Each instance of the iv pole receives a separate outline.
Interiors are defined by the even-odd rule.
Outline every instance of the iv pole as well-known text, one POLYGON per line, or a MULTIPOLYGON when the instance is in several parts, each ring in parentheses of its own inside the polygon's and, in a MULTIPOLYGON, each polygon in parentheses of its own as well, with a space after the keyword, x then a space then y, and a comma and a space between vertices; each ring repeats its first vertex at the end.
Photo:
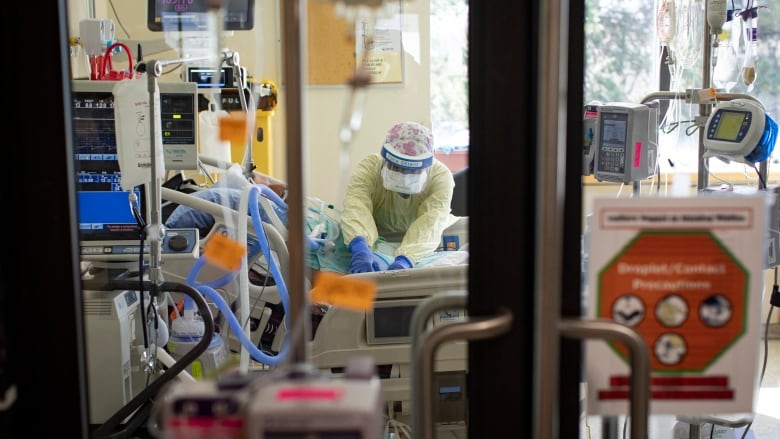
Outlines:
POLYGON ((289 267, 290 316, 293 327, 297 324, 302 325, 304 331, 297 331, 297 336, 290 340, 290 364, 307 363, 307 342, 311 330, 309 320, 306 313, 308 309, 305 285, 304 240, 303 236, 304 224, 303 198, 304 184, 303 171, 304 159, 303 126, 302 117, 304 113, 302 96, 304 64, 303 56, 306 38, 301 23, 306 23, 306 1, 296 0, 283 1, 282 19, 284 26, 283 50, 286 55, 284 69, 284 82, 287 88, 286 93, 287 116, 286 121, 287 145, 288 214, 289 228, 288 246, 290 250, 289 267))

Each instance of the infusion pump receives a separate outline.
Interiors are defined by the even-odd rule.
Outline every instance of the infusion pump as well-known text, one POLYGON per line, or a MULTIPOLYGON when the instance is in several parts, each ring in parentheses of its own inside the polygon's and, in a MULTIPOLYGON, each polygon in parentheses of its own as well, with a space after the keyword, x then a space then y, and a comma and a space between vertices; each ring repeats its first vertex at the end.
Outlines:
POLYGON ((656 102, 644 104, 613 102, 599 106, 592 146, 595 150, 593 174, 598 181, 605 181, 626 183, 638 181, 657 174, 658 138, 658 106, 656 102))
POLYGON ((768 116, 759 102, 747 99, 736 99, 719 103, 713 110, 706 123, 706 134, 703 140, 705 150, 703 158, 717 157, 727 162, 732 161, 744 163, 754 163, 766 160, 773 151, 777 135, 777 125, 772 118, 768 116))

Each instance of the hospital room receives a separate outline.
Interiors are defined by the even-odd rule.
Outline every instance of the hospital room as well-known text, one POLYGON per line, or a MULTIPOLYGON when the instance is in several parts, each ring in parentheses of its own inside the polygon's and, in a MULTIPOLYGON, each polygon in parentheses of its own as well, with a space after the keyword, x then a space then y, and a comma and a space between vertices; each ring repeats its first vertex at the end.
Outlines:
POLYGON ((47 7, 22 3, 11 5, 9 18, 41 38, 12 38, 15 53, 36 53, 38 74, 47 79, 26 85, 12 124, 21 128, 7 198, 15 225, 0 274, 0 438, 60 437, 92 439, 475 439, 505 437, 604 439, 774 439, 780 436, 780 149, 776 149, 780 108, 780 2, 769 0, 546 1, 542 2, 443 0, 58 0, 47 7))

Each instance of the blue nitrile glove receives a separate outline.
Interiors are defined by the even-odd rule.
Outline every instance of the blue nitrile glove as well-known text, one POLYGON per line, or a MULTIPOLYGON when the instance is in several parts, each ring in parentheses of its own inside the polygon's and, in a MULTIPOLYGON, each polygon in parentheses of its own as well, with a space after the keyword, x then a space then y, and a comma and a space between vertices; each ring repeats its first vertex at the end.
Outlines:
POLYGON ((410 259, 403 255, 398 255, 395 259, 393 263, 389 265, 388 270, 395 270, 408 269, 413 267, 414 265, 410 259))
POLYGON ((358 273, 379 271, 379 265, 374 256, 371 250, 363 237, 358 236, 351 241, 348 246, 352 254, 349 271, 349 273, 358 273))

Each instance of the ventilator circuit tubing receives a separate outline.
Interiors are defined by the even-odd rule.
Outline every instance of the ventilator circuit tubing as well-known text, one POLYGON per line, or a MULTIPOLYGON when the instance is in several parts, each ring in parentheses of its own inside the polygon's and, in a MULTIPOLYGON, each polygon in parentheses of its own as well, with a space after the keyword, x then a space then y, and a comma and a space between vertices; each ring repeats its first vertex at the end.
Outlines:
MULTIPOLYGON (((196 279, 198 273, 205 264, 205 260, 201 257, 196 261, 187 277, 187 284, 192 286, 200 293, 211 298, 220 310, 226 317, 231 328, 239 340, 242 347, 240 365, 240 371, 248 371, 248 357, 250 356, 257 361, 272 366, 278 365, 286 359, 288 351, 288 339, 284 340, 283 347, 277 355, 268 355, 257 348, 252 342, 247 332, 229 306, 215 289, 231 281, 236 273, 230 273, 214 281, 206 283, 198 283, 196 279)), ((258 194, 262 194, 281 207, 287 206, 283 200, 272 190, 268 186, 258 184, 247 186, 242 193, 239 205, 239 218, 246 218, 249 212, 253 227, 256 232, 262 253, 268 263, 270 272, 276 283, 285 314, 285 320, 289 327, 290 323, 289 316, 290 305, 289 298, 285 282, 276 260, 271 253, 270 245, 265 234, 259 209, 258 194)), ((248 267, 247 253, 242 254, 242 260, 239 270, 239 316, 248 317, 250 312, 249 300, 248 267)), ((238 221, 237 242, 247 242, 247 226, 245 221, 238 221)), ((308 247, 315 249, 321 244, 307 236, 308 247)))
MULTIPOLYGON (((205 264, 205 259, 201 256, 193 266, 187 281, 202 295, 211 299, 226 317, 231 328, 234 332, 242 345, 256 361, 273 366, 280 364, 286 358, 287 352, 287 340, 278 354, 274 356, 266 354, 256 347, 244 331, 229 305, 214 288, 212 285, 206 284, 193 285, 195 276, 205 264)), ((280 287, 280 294, 284 301, 286 292, 282 293, 283 288, 280 287)), ((286 311, 289 305, 284 304, 286 311)), ((281 285, 278 281, 276 285, 281 285)))
MULTIPOLYGON (((287 354, 287 340, 285 340, 282 348, 277 355, 269 355, 263 352, 255 346, 228 304, 215 289, 230 282, 237 273, 230 273, 214 281, 206 283, 198 283, 196 279, 198 274, 207 261, 201 256, 195 263, 188 274, 186 282, 200 293, 212 299, 219 309, 226 317, 231 328, 240 342, 242 347, 242 370, 246 370, 244 357, 248 354, 257 361, 269 365, 274 366, 283 362, 287 354)), ((268 263, 271 274, 276 283, 285 313, 285 319, 289 322, 289 298, 283 278, 276 261, 271 254, 270 247, 262 226, 257 197, 262 185, 251 185, 243 192, 239 205, 239 218, 246 218, 247 212, 247 204, 251 205, 251 218, 254 230, 256 231, 261 250, 268 263)), ((242 316, 249 316, 248 264, 246 251, 244 252, 239 270, 239 293, 240 311, 242 316)), ((246 222, 238 221, 238 242, 247 242, 247 229, 246 222)), ((274 193, 268 187, 266 193, 274 193)))
MULTIPOLYGON (((268 186, 263 184, 256 184, 251 186, 259 189, 261 195, 268 199, 279 207, 286 210, 287 206, 286 202, 272 189, 268 186)), ((327 239, 319 239, 304 235, 305 242, 310 250, 316 250, 335 238, 327 239)), ((276 225, 275 217, 279 221, 283 221, 273 212, 268 212, 268 217, 272 225, 276 225)), ((249 213, 253 215, 260 215, 256 208, 257 204, 253 202, 252 206, 256 206, 249 213)), ((239 210, 246 215, 246 211, 241 210, 241 205, 239 205, 239 210)), ((255 195, 251 200, 256 202, 257 196, 255 195)), ((286 228, 286 223, 281 225, 286 228)))

